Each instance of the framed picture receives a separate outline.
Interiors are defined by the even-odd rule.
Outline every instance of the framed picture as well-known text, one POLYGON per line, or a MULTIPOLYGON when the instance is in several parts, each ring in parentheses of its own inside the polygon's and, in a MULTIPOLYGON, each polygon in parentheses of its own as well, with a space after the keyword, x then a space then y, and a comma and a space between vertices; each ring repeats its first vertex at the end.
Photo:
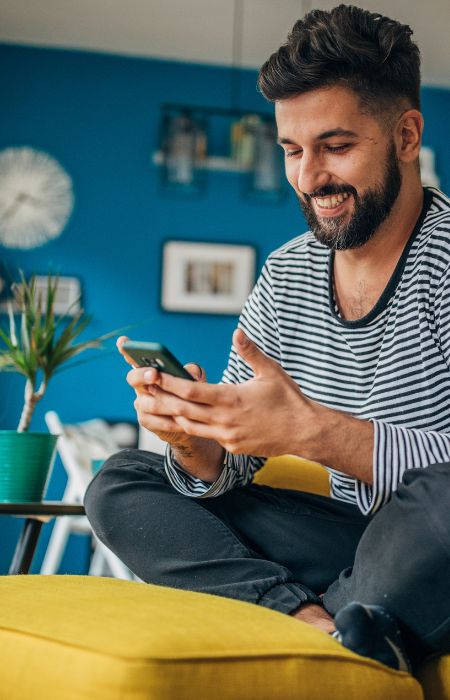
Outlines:
MULTIPOLYGON (((81 285, 79 279, 75 277, 60 276, 57 290, 54 301, 54 311, 56 315, 66 315, 73 318, 80 310, 81 285)), ((45 312, 45 304, 48 286, 48 275, 34 275, 36 292, 41 298, 41 312, 45 312)), ((19 313, 20 309, 11 295, 10 298, 0 302, 0 313, 8 313, 8 305, 10 304, 14 313, 19 313)))
MULTIPOLYGON (((79 278, 64 276, 59 276, 58 287, 54 302, 54 311, 56 315, 62 315, 67 313, 68 316, 74 316, 80 309, 81 284, 79 278)), ((40 294, 43 301, 43 305, 47 294, 48 284, 48 277, 35 275, 36 292, 40 294)))
POLYGON ((200 313, 227 314, 239 314, 254 284, 255 278, 255 250, 252 246, 228 244, 176 241, 169 241, 164 245, 162 271, 162 307, 167 310, 200 313))

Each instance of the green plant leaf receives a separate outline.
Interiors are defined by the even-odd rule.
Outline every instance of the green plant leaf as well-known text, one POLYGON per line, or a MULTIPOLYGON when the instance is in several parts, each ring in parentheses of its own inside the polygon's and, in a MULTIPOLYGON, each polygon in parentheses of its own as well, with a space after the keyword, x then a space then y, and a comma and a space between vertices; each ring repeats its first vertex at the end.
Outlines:
POLYGON ((1 328, 0 329, 0 337, 7 346, 8 349, 13 352, 15 350, 16 346, 1 328))
POLYGON ((90 359, 73 362, 72 360, 89 349, 101 349, 105 341, 128 330, 131 326, 116 330, 86 341, 77 342, 92 320, 80 309, 71 317, 69 308, 64 315, 56 317, 54 309, 59 280, 57 276, 48 275, 47 290, 43 299, 41 292, 37 290, 34 275, 28 282, 20 271, 20 282, 12 286, 14 296, 20 317, 19 327, 17 330, 14 314, 10 313, 9 333, 5 330, 0 329, 0 339, 6 347, 0 350, 0 371, 15 371, 25 376, 29 382, 29 386, 35 387, 37 379, 42 372, 42 392, 44 392, 52 376, 63 369, 67 369, 90 359))
POLYGON ((0 341, 6 346, 0 349, 0 371, 19 373, 26 377, 34 391, 38 373, 42 372, 42 394, 53 375, 62 369, 67 369, 81 362, 72 362, 73 358, 77 357, 86 350, 103 348, 104 341, 120 333, 120 329, 83 342, 76 342, 92 320, 80 309, 74 316, 70 316, 70 307, 64 314, 57 318, 54 310, 59 278, 49 274, 46 293, 43 300, 36 287, 36 282, 34 276, 28 281, 20 270, 20 281, 12 286, 13 294, 20 317, 19 327, 17 331, 13 310, 9 314, 9 332, 0 328, 0 341))

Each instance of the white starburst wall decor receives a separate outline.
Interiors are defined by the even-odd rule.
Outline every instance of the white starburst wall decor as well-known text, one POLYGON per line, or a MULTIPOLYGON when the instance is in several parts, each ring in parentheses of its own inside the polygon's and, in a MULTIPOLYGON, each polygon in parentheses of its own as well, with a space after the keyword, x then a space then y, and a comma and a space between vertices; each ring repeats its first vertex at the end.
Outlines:
POLYGON ((12 147, 0 151, 0 245, 10 248, 27 249, 40 246, 60 235, 67 223, 73 209, 74 198, 71 178, 60 164, 47 153, 27 147, 12 147))

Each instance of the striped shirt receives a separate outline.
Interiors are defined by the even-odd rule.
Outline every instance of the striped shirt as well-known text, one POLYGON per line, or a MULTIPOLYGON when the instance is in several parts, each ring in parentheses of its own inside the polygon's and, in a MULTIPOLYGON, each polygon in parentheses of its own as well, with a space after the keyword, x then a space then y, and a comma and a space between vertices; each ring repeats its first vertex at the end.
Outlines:
MULTIPOLYGON (((332 274, 334 253, 318 242, 310 232, 293 239, 270 255, 240 317, 239 325, 266 354, 278 362, 297 383, 304 395, 324 405, 372 422, 374 426, 373 484, 368 484, 329 467, 331 498, 356 504, 363 514, 372 514, 388 501, 406 469, 423 467, 450 459, 450 200, 436 189, 426 188, 421 214, 392 276, 377 303, 365 317, 355 321, 343 320, 334 301, 332 274)), ((263 457, 227 454, 222 472, 214 483, 205 482, 185 472, 168 449, 166 456, 166 472, 173 486, 187 496, 212 497, 248 483, 265 461, 263 457)), ((226 383, 245 382, 253 376, 251 369, 232 349, 222 381, 226 383)))

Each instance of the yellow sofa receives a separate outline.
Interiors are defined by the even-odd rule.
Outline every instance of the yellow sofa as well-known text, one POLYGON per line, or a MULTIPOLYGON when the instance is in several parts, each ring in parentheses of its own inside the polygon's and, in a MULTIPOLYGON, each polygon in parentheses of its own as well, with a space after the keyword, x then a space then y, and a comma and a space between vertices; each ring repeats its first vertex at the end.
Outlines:
MULTIPOLYGON (((430 661, 421 669, 419 680, 348 651, 326 634, 286 615, 261 607, 215 596, 113 579, 72 576, 4 576, 0 581, 0 700, 283 700, 450 700, 450 656, 430 661)), ((328 491, 327 474, 321 467, 292 457, 271 459, 257 477, 256 482, 323 493, 328 491)))

